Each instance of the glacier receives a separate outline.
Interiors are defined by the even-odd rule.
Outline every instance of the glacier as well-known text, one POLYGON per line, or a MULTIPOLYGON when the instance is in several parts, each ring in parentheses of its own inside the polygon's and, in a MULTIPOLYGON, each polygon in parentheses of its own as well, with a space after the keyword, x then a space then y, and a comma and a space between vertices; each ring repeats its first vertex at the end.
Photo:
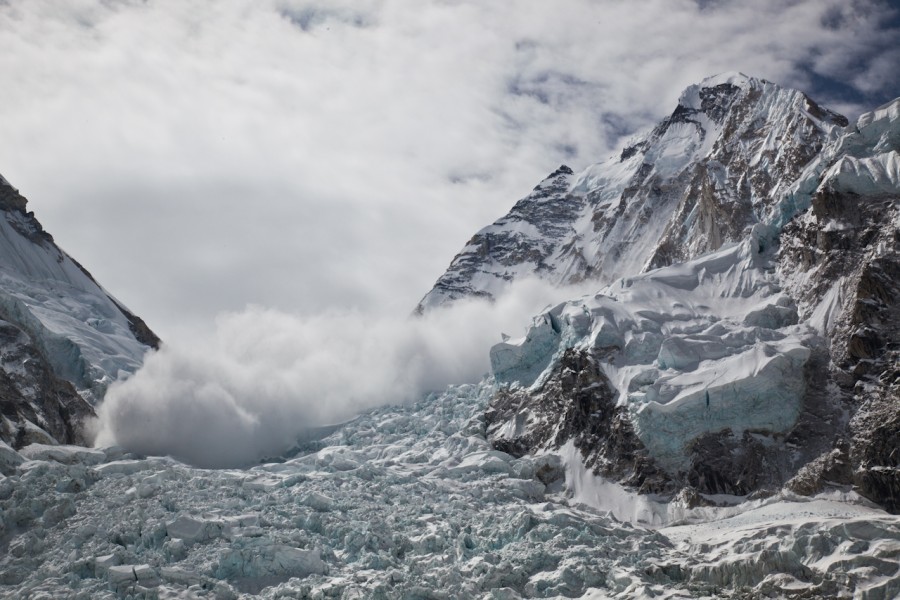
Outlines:
POLYGON ((900 521, 850 492, 809 498, 785 492, 766 499, 693 508, 684 502, 659 502, 594 476, 567 452, 518 458, 489 448, 483 414, 495 386, 489 379, 481 384, 454 386, 408 407, 388 407, 368 411, 290 458, 242 470, 201 470, 168 458, 139 456, 115 447, 29 446, 18 452, 1 445, 0 512, 0 593, 3 597, 96 599, 285 598, 552 598, 893 597, 900 589, 900 521))
MULTIPOLYGON (((900 365, 898 225, 900 221, 900 98, 849 123, 801 93, 737 73, 726 73, 685 89, 671 115, 612 157, 577 174, 563 165, 504 217, 475 235, 416 309, 426 317, 469 297, 502 301, 504 290, 532 275, 556 285, 587 284, 595 291, 540 310, 520 338, 506 337, 490 351, 491 374, 478 383, 453 385, 406 405, 377 408, 298 440, 292 450, 244 469, 207 469, 121 447, 56 445, 28 421, 16 445, 0 442, 0 596, 31 598, 664 598, 894 598, 900 596, 900 521, 897 502, 900 365)), ((132 317, 44 234, 12 187, 0 177, 1 250, 20 261, 4 272, 0 312, 0 346, 10 378, 26 371, 20 357, 43 354, 89 399, 139 364, 145 347, 132 317)), ((182 435, 203 446, 205 438, 188 421, 182 435)))

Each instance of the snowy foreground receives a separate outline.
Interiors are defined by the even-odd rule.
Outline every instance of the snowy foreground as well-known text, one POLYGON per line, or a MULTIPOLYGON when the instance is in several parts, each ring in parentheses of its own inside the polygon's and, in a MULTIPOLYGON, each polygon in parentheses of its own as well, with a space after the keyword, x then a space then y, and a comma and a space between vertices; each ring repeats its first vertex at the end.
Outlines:
POLYGON ((894 598, 900 591, 900 519, 852 499, 781 496, 730 507, 692 509, 653 502, 593 478, 567 456, 515 459, 490 449, 484 437, 483 411, 491 390, 487 384, 457 387, 408 408, 384 408, 363 415, 291 460, 240 470, 199 470, 166 458, 137 458, 118 451, 32 445, 17 455, 5 445, 0 450, 0 516, 0 598, 472 598, 567 597, 599 598, 782 597, 894 598))

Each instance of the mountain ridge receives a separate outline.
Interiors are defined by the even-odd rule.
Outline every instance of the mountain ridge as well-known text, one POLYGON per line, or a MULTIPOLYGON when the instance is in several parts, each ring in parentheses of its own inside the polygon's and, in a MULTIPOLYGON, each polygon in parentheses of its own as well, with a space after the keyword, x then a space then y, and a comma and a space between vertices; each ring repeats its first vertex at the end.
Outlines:
POLYGON ((589 167, 563 181, 556 171, 496 222, 475 234, 416 308, 419 313, 466 296, 494 297, 522 274, 535 275, 556 285, 588 280, 606 283, 618 277, 681 261, 740 238, 749 226, 761 219, 767 207, 765 198, 777 193, 781 181, 797 177, 799 171, 846 122, 845 118, 822 108, 802 92, 784 89, 764 80, 736 73, 711 77, 683 91, 674 111, 646 134, 637 137, 618 155, 589 167), (539 230, 543 212, 564 204, 562 214, 552 219, 556 229, 548 235, 539 230), (648 248, 645 237, 658 240, 648 248))

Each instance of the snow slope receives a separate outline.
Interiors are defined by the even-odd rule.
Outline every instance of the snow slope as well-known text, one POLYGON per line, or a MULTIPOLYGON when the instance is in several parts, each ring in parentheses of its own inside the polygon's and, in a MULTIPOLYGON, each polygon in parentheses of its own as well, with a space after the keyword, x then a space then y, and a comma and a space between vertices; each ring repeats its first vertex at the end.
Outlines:
MULTIPOLYGON (((0 319, 21 331, 21 340, 9 348, 5 355, 20 354, 24 343, 30 349, 25 353, 43 364, 42 377, 50 377, 72 385, 82 398, 92 404, 100 401, 109 383, 138 369, 147 350, 160 342, 140 319, 133 315, 96 283, 87 271, 55 245, 51 236, 45 232, 32 213, 26 211, 26 199, 4 179, 0 183, 0 319)), ((21 364, 4 364, 6 377, 17 375, 15 400, 7 394, 4 398, 6 421, 0 432, 11 440, 22 427, 41 427, 18 409, 24 404, 31 410, 41 400, 25 389, 37 385, 21 364)), ((38 420, 49 418, 45 413, 54 411, 37 408, 38 420)))

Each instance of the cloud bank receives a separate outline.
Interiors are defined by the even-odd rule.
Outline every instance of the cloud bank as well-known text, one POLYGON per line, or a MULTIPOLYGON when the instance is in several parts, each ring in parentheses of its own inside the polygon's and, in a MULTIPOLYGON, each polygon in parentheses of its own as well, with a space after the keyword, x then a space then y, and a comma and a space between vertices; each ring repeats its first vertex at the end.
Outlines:
POLYGON ((47 229, 106 286, 171 342, 207 325, 219 311, 239 311, 249 303, 309 314, 337 306, 385 313, 409 310, 473 232, 501 215, 545 175, 564 162, 577 169, 604 158, 628 137, 671 111, 681 89, 709 75, 734 69, 806 90, 834 108, 854 113, 897 92, 900 61, 896 9, 881 0, 760 0, 756 2, 671 0, 455 1, 359 0, 153 0, 33 0, 0 3, 0 171, 27 195, 47 229))
POLYGON ((501 331, 518 334, 548 299, 560 300, 582 292, 575 288, 550 290, 540 281, 525 281, 495 304, 479 301, 462 302, 419 318, 373 317, 357 311, 331 311, 308 318, 259 307, 219 317, 215 336, 189 344, 165 347, 149 355, 142 369, 129 379, 113 385, 99 409, 98 446, 118 444, 136 452, 151 455, 170 455, 195 465, 207 467, 245 466, 288 450, 310 428, 344 422, 369 407, 414 402, 430 391, 441 391, 451 384, 477 381, 489 371, 488 348, 501 340, 501 331))

